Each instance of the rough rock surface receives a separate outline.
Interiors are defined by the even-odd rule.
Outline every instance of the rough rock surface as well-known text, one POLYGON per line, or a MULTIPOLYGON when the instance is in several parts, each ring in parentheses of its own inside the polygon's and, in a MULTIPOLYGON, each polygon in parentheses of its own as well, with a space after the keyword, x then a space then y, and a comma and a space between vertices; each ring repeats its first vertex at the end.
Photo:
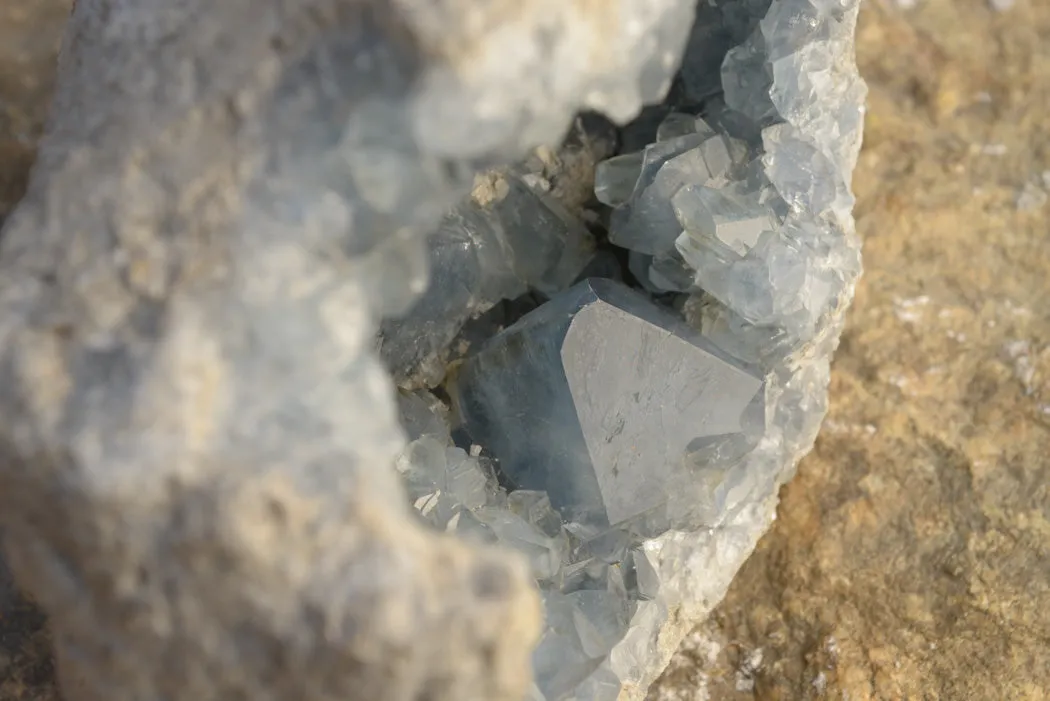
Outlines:
POLYGON ((25 197, 4 222, 0 255, 0 512, 6 559, 21 582, 50 613, 64 691, 75 699, 250 697, 255 698, 515 699, 528 689, 528 654, 539 630, 538 600, 520 558, 424 531, 410 517, 392 464, 405 439, 396 419, 392 386, 369 348, 378 316, 402 311, 424 287, 423 235, 467 188, 477 166, 524 156, 527 147, 556 142, 580 107, 598 108, 623 121, 666 88, 693 14, 691 1, 628 2, 612 17, 590 2, 503 3, 329 0, 253 2, 79 0, 66 34, 50 120, 25 197))
POLYGON ((706 625, 695 630, 658 686, 650 692, 650 701, 848 699, 852 701, 904 699, 991 701, 1046 698, 1050 685, 1050 492, 1050 314, 1048 310, 1050 191, 1050 4, 1020 0, 1007 12, 995 13, 984 0, 921 0, 908 12, 888 2, 868 2, 861 13, 857 59, 871 90, 863 152, 854 179, 866 267, 833 370, 830 413, 815 450, 782 492, 777 520, 706 625))
MULTIPOLYGON (((901 13, 886 3, 869 3, 862 14, 858 45, 861 68, 872 89, 866 140, 856 176, 859 230, 865 239, 866 271, 832 377, 830 422, 814 453, 783 493, 778 523, 739 576, 709 627, 698 630, 652 697, 681 700, 847 698, 1038 699, 1050 685, 1046 648, 1045 555, 1020 518, 1044 509, 1050 429, 1041 410, 1050 322, 1043 310, 1050 262, 1046 259, 1042 172, 1050 167, 1046 113, 1050 108, 1050 9, 1036 0, 1020 0, 1008 13, 991 14, 982 0, 921 0, 914 12, 901 13), (875 501, 867 490, 887 481, 894 490, 890 499, 875 501)), ((8 50, 19 46, 41 51, 49 22, 66 10, 67 1, 11 0, 0 7, 0 151, 0 180, 11 203, 24 181, 35 130, 47 91, 23 88, 23 83, 47 84, 48 63, 13 59, 8 50)), ((14 616, 6 607, 0 615, 0 631, 11 665, 0 664, 0 700, 54 699, 37 616, 14 616)))
MULTIPOLYGON (((72 0, 24 0, 0 4, 0 225, 24 193, 38 138, 41 132, 54 85, 55 57, 72 0)), ((58 701, 59 695, 55 679, 51 639, 43 614, 30 598, 19 592, 8 567, 0 560, 0 701, 58 701)))

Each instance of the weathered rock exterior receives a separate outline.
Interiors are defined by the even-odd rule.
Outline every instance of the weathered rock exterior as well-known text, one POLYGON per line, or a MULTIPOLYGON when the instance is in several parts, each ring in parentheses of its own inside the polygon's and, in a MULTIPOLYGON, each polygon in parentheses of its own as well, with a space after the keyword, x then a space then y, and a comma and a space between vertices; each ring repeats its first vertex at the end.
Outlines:
MULTIPOLYGON (((775 491, 811 445, 824 411, 828 363, 859 268, 847 183, 859 143, 862 90, 851 57, 855 2, 830 0, 719 3, 721 30, 737 43, 722 67, 725 107, 707 123, 743 169, 720 174, 719 186, 746 199, 755 180, 774 224, 737 258, 700 255, 712 225, 685 226, 678 196, 689 179, 653 177, 661 221, 683 223, 671 250, 646 247, 653 286, 677 274, 685 319, 712 344, 765 376, 764 429, 728 475, 718 529, 675 531, 637 545, 621 563, 597 554, 604 590, 544 588, 545 626, 532 580, 559 569, 568 541, 542 494, 493 491, 499 503, 470 501, 494 476, 423 427, 406 454, 392 384, 375 351, 378 322, 405 314, 427 286, 427 234, 485 168, 522 157, 531 147, 558 142, 578 109, 595 109, 622 123, 665 95, 696 9, 686 0, 475 2, 464 0, 223 0, 78 0, 66 37, 52 116, 26 198, 4 225, 0 247, 0 514, 9 564, 50 614, 64 686, 71 699, 467 699, 568 698, 639 698, 690 626, 715 603, 771 518, 775 491), (612 601, 618 620, 590 636, 551 625, 552 612, 603 610, 612 601), (516 546, 526 558, 431 532, 406 506, 406 487, 429 525, 516 546), (534 686, 527 657, 540 635, 534 686), (420 471, 438 459, 444 473, 420 471), (546 525, 538 537, 521 523, 546 525)), ((554 255, 551 266, 507 276, 512 283, 554 292, 583 267, 554 255)), ((662 134, 710 151, 712 136, 677 120, 665 121, 662 134)), ((687 57, 687 79, 708 59, 687 57)))

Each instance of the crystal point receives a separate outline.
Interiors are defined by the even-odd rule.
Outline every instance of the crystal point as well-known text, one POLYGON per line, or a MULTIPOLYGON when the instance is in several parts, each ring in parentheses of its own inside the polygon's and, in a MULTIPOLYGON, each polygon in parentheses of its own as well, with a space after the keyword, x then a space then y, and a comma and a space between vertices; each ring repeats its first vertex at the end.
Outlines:
POLYGON ((591 280, 578 284, 492 339, 480 352, 463 363, 457 385, 460 411, 470 432, 494 452, 503 473, 516 487, 546 491, 564 518, 602 529, 621 525, 668 504, 668 493, 690 483, 685 460, 690 443, 700 438, 741 432, 741 415, 762 387, 762 377, 730 360, 666 310, 620 284, 605 280, 591 280))

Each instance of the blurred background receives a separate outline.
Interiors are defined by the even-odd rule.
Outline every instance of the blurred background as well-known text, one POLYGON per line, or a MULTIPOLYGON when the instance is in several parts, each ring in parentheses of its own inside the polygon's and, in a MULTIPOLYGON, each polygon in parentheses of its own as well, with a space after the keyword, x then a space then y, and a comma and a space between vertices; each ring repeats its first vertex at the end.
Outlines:
MULTIPOLYGON (((834 366, 830 411, 816 448, 784 491, 776 522, 709 621, 693 634, 650 696, 650 701, 842 699, 1006 700, 1047 698, 1050 685, 1050 0, 865 0, 857 37, 858 63, 870 89, 865 140, 854 182, 866 268, 834 366)), ((47 106, 58 43, 71 0, 0 0, 0 221, 22 194, 47 106)), ((0 701, 57 701, 43 617, 13 587, 0 564, 0 701)))

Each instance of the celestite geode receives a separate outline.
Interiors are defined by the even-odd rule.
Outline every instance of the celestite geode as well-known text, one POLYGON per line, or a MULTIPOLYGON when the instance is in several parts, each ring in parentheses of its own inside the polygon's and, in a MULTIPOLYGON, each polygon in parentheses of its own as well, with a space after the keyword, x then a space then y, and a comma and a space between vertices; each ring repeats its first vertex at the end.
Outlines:
POLYGON ((0 235, 0 522, 10 569, 50 614, 62 682, 72 701, 255 699, 259 701, 472 701, 640 699, 690 626, 706 616, 772 518, 776 490, 811 446, 825 410, 829 363, 860 267, 848 183, 859 145, 864 90, 852 58, 856 0, 518 0, 507 2, 468 0, 78 0, 65 38, 52 113, 29 189, 0 235), (515 396, 499 396, 516 368, 531 377, 515 396), (565 296, 588 290, 589 301, 554 319, 565 296), (598 128, 593 111, 618 124, 598 128), (536 400, 557 388, 557 404, 536 400))
MULTIPOLYGON (((510 219, 492 216, 490 230, 524 226, 533 234, 505 244, 506 261, 529 260, 536 271, 553 270, 570 251, 583 269, 580 241, 589 239, 580 216, 588 216, 598 252, 621 250, 630 272, 611 266, 602 277, 544 287, 518 281, 489 296, 485 309, 532 289, 531 312, 466 343, 443 387, 454 398, 451 420, 435 439, 450 446, 455 426, 466 452, 430 482, 434 499, 455 501, 453 471, 472 465, 474 506, 460 501, 461 517, 444 528, 509 545, 529 555, 546 605, 546 630, 535 655, 535 699, 585 701, 636 697, 663 664, 683 624, 668 624, 670 608, 679 607, 689 621, 714 604, 770 519, 774 493, 811 445, 825 410, 828 363, 860 266, 848 184, 859 144, 864 88, 851 64, 856 3, 831 0, 702 3, 682 70, 643 149, 616 154, 597 164, 590 215, 557 209, 559 220, 545 219, 547 191, 505 190, 497 195, 510 219), (522 511, 510 503, 520 493, 543 508, 522 511), (724 53, 713 55, 709 40, 721 35, 724 53)), ((432 308, 456 289, 439 270, 417 309, 432 308)), ((446 317, 447 347, 475 309, 446 317)), ((446 223, 435 242, 466 229, 446 223)), ((387 322, 395 339, 400 322, 387 322)), ((415 501, 423 514, 431 502, 415 501)))

